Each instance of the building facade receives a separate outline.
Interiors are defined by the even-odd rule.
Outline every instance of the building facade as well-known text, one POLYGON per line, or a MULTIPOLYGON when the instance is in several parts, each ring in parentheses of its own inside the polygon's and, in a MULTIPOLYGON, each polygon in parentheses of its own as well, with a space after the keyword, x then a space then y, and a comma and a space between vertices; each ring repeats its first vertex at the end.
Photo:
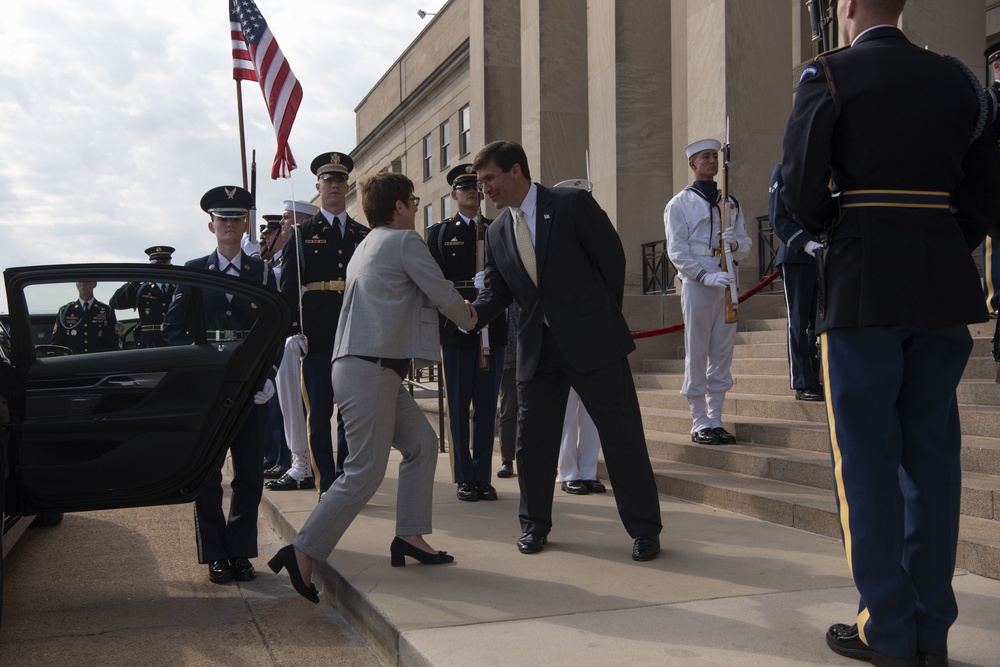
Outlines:
MULTIPOLYGON (((404 173, 415 182, 424 228, 452 214, 445 174, 458 163, 470 162, 479 148, 496 139, 518 140, 525 148, 534 180, 549 186, 564 179, 588 177, 594 182, 594 194, 618 229, 627 255, 627 284, 631 293, 639 293, 642 273, 641 244, 664 238, 662 214, 666 202, 691 179, 682 147, 705 136, 724 139, 728 120, 732 151, 729 186, 741 203, 756 242, 756 217, 767 213, 768 181, 773 165, 780 160, 782 138, 801 69, 818 53, 807 1, 803 0, 453 0, 442 8, 356 108, 357 141, 353 182, 384 169, 404 173)), ((958 56, 987 80, 982 52, 988 41, 1000 39, 1000 0, 909 0, 899 23, 912 41, 935 51, 958 56)), ((756 252, 739 267, 745 288, 756 283, 759 268, 756 252)), ((359 199, 353 189, 347 201, 351 215, 363 219, 359 199)), ((837 24, 830 23, 827 35, 837 44, 837 24)), ((487 200, 484 213, 496 217, 487 200)))

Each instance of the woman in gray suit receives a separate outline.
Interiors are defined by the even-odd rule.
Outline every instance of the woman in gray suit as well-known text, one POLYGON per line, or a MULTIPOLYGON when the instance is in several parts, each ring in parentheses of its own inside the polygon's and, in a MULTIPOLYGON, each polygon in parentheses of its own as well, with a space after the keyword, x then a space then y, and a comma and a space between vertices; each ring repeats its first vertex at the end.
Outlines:
POLYGON ((384 477, 391 445, 404 455, 399 469, 396 536, 390 546, 392 566, 403 566, 407 555, 425 564, 447 564, 455 559, 443 551, 434 551, 422 537, 431 532, 432 488, 437 457, 436 435, 418 405, 400 382, 412 359, 435 361, 439 358, 438 311, 464 329, 471 330, 476 324, 475 312, 442 274, 422 238, 413 229, 420 199, 413 195, 413 182, 399 173, 380 173, 361 183, 362 205, 372 230, 356 250, 348 267, 344 300, 334 346, 333 385, 352 448, 343 473, 326 492, 292 544, 282 548, 268 564, 275 573, 286 567, 295 590, 315 604, 319 598, 311 579, 314 560, 325 561, 351 522, 374 494, 384 477))

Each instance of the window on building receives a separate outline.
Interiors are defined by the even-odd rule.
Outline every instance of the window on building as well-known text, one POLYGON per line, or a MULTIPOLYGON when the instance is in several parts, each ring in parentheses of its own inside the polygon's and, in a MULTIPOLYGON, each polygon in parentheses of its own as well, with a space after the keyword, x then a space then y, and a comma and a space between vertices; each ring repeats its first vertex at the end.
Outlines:
POLYGON ((460 111, 459 116, 460 144, 459 148, 461 156, 467 155, 471 150, 471 115, 469 105, 465 105, 460 111))
POLYGON ((450 195, 446 195, 441 198, 440 203, 441 215, 441 219, 447 218, 451 216, 451 199, 450 195))
POLYGON ((450 132, 450 121, 445 121, 440 127, 440 149, 441 169, 445 169, 450 165, 451 161, 450 132))
POLYGON ((430 133, 423 138, 423 180, 429 180, 432 176, 432 138, 430 133))
POLYGON ((423 211, 424 215, 424 221, 425 229, 433 225, 435 221, 433 214, 433 204, 429 204, 424 207, 423 211))

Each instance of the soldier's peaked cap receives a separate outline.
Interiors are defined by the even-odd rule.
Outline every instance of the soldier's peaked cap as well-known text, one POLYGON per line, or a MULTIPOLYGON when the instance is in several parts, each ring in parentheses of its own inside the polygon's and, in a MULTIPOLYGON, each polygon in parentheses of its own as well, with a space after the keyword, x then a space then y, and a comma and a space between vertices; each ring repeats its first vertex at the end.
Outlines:
POLYGON ((453 189, 469 187, 475 187, 478 178, 473 165, 468 163, 458 165, 449 171, 446 178, 448 183, 453 189))
POLYGON ((168 260, 172 258, 172 253, 175 252, 175 248, 163 245, 161 246, 155 246, 148 248, 144 251, 148 256, 150 261, 160 260, 164 259, 168 260))
POLYGON ((250 209, 254 208, 254 200, 250 192, 238 186, 224 186, 211 189, 203 195, 200 204, 203 210, 218 217, 227 218, 239 217, 246 214, 250 209))
POLYGON ((984 52, 984 56, 989 64, 1000 58, 1000 42, 997 42, 986 48, 984 52))
POLYGON ((321 154, 316 157, 312 162, 310 168, 313 174, 318 177, 322 177, 326 174, 339 174, 346 178, 349 173, 353 170, 353 160, 346 154, 334 151, 321 154))

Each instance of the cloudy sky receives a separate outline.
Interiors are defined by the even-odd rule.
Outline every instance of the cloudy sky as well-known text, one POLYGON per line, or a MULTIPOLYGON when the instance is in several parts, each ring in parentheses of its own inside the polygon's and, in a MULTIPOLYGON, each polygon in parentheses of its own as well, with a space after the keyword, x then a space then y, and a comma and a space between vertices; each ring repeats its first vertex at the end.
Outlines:
MULTIPOLYGON (((242 183, 227 1, 223 0, 175 0, 169 3, 104 0, 73 2, 49 0, 5 0, 0 36, 4 46, 0 63, 0 268, 39 264, 146 261, 143 249, 157 243, 175 246, 177 263, 209 252, 214 242, 198 203, 210 186, 242 183)), ((309 164, 316 154, 330 150, 352 151, 357 142, 354 108, 431 19, 419 19, 417 9, 436 13, 445 0, 323 0, 256 0, 259 7, 303 88, 303 99, 289 142, 299 167, 290 179, 270 180, 270 166, 275 150, 274 134, 258 83, 242 83, 247 150, 257 149, 258 214, 279 211, 284 198, 308 199, 316 192, 309 164)), ((106 302, 112 290, 100 287, 96 296, 106 302)), ((0 312, 6 312, 6 294, 1 294, 0 312)))

